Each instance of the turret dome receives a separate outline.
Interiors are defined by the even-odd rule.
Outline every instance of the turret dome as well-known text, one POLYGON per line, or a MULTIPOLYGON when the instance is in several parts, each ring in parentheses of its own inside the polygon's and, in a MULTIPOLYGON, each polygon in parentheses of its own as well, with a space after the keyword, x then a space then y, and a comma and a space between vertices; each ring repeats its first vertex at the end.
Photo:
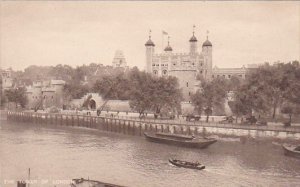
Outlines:
POLYGON ((197 42, 197 39, 194 35, 193 33, 193 35, 190 39, 189 42, 197 42))
POLYGON ((168 51, 172 51, 172 47, 170 45, 170 36, 168 36, 168 44, 166 48, 163 50, 167 52, 168 51))
POLYGON ((155 45, 151 39, 150 37, 149 39, 145 44, 145 46, 155 46, 155 45))
POLYGON ((164 50, 165 51, 172 51, 172 47, 168 45, 164 50))
POLYGON ((212 44, 208 39, 203 43, 202 47, 211 47, 212 45, 212 44))

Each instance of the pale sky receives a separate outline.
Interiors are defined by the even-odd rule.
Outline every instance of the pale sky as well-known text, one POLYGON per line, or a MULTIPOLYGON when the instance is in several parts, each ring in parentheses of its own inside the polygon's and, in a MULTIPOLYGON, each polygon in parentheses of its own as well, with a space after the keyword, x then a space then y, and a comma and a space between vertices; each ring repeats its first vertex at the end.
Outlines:
MULTIPOLYGON (((240 67, 247 64, 268 62, 299 60, 300 56, 300 2, 279 2, 275 1, 267 2, 248 2, 238 1, 228 2, 224 1, 218 2, 202 2, 190 1, 160 2, 156 1, 148 2, 127 1, 123 2, 85 1, 50 1, 46 2, 34 1, 25 2, 20 1, 14 2, 0 1, 0 50, 1 68, 11 67, 15 70, 22 70, 30 65, 48 65, 67 64, 75 67, 82 64, 99 63, 106 65, 111 65, 116 50, 122 50, 129 66, 137 66, 142 70, 145 66, 145 43, 148 38, 148 30, 152 29, 152 38, 155 44, 155 51, 159 53, 162 51, 162 30, 168 32, 171 38, 170 43, 174 52, 189 52, 189 40, 192 35, 192 25, 196 25, 195 34, 198 39, 199 50, 206 38, 206 31, 209 30, 209 39, 213 45, 213 65, 220 67, 240 67)), ((165 36, 164 46, 167 43, 165 36)))

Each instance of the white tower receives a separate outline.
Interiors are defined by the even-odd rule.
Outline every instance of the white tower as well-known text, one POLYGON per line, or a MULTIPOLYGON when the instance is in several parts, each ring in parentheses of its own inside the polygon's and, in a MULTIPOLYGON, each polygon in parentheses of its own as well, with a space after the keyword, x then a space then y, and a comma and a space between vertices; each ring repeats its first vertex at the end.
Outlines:
POLYGON ((204 75, 206 79, 211 80, 212 78, 212 44, 208 39, 208 34, 207 36, 207 40, 203 43, 202 47, 202 51, 204 56, 205 67, 205 71, 206 71, 204 75))
POLYGON ((126 60, 124 56, 122 51, 121 50, 117 50, 115 53, 115 55, 112 63, 113 65, 113 67, 126 67, 127 65, 126 60))
POLYGON ((147 42, 145 43, 146 51, 146 72, 148 73, 152 73, 152 69, 151 71, 152 65, 152 59, 153 57, 155 44, 152 42, 151 37, 151 29, 149 32, 149 38, 147 42))
POLYGON ((189 41, 190 43, 190 54, 192 54, 192 55, 197 53, 197 39, 194 35, 195 24, 193 27, 193 35, 190 39, 189 41))

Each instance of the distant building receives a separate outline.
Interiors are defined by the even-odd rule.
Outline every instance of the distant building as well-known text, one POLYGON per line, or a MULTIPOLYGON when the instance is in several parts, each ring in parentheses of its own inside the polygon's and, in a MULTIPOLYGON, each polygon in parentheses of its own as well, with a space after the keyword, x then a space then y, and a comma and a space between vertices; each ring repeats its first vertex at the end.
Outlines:
POLYGON ((217 78, 221 77, 227 79, 229 79, 234 76, 239 77, 245 79, 247 70, 244 65, 242 68, 219 68, 215 66, 213 69, 213 73, 212 78, 217 78))
POLYGON ((54 106, 60 108, 64 107, 63 106, 63 90, 65 83, 65 81, 61 80, 52 80, 48 81, 34 81, 32 85, 26 87, 26 94, 28 99, 27 108, 32 109, 36 108, 43 109, 48 108, 54 106))
POLYGON ((13 88, 13 84, 12 71, 11 69, 7 69, 5 70, 1 70, 2 84, 2 93, 5 90, 13 88))
POLYGON ((127 67, 127 65, 126 60, 122 51, 121 50, 117 50, 115 53, 115 55, 112 62, 113 67, 123 67, 123 68, 127 67))
POLYGON ((87 109, 92 110, 94 110, 102 108, 102 111, 110 111, 119 112, 117 111, 124 112, 132 112, 131 107, 130 109, 129 101, 127 100, 108 100, 108 101, 102 98, 102 96, 97 93, 86 93, 82 98, 78 99, 73 99, 70 104, 71 108, 82 108, 84 103, 87 102, 87 109))

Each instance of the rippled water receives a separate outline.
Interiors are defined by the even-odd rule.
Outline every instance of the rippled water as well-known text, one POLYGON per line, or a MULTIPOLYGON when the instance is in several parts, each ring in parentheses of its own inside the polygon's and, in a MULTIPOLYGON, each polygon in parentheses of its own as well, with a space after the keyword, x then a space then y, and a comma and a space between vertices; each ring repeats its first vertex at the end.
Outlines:
POLYGON ((2 186, 16 186, 16 184, 8 184, 10 180, 16 180, 27 179, 27 170, 31 167, 31 179, 37 180, 37 184, 31 184, 30 187, 51 186, 68 186, 62 184, 52 183, 75 178, 88 178, 128 186, 188 186, 192 187, 205 186, 300 186, 300 159, 284 156, 280 145, 269 141, 249 141, 242 143, 237 139, 224 139, 204 150, 191 149, 148 142, 143 138, 103 132, 90 129, 80 128, 45 126, 1 121, 0 142, 0 150, 1 170, 0 177, 2 186), (206 165, 206 169, 201 171, 174 167, 167 162, 170 157, 193 161, 199 161, 206 165), (45 179, 49 180, 44 185, 40 183, 45 179))

